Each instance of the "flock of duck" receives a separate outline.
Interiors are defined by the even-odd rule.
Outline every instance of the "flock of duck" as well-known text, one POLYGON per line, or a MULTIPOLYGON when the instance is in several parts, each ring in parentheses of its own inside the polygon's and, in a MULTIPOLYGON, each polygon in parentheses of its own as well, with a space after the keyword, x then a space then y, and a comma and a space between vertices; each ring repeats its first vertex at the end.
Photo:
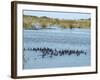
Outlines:
POLYGON ((46 47, 48 48, 43 47, 45 48, 24 48, 24 51, 28 50, 29 51, 41 52, 43 54, 41 55, 43 59, 44 58, 47 56, 49 56, 51 58, 54 56, 60 56, 69 55, 69 56, 73 54, 77 56, 80 56, 82 54, 86 55, 87 53, 83 50, 77 50, 79 49, 75 50, 65 49, 59 50, 46 47))

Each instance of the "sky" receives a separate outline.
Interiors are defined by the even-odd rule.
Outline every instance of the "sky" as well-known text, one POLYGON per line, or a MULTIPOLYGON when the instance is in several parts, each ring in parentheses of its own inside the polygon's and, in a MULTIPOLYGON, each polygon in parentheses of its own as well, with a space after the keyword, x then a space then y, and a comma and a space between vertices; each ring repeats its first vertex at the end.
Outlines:
POLYGON ((65 19, 75 19, 73 20, 82 19, 86 19, 91 18, 91 14, 89 13, 84 13, 70 12, 61 12, 47 11, 36 11, 32 10, 34 11, 30 10, 24 10, 23 13, 25 15, 38 16, 38 17, 45 16, 52 18, 65 19))

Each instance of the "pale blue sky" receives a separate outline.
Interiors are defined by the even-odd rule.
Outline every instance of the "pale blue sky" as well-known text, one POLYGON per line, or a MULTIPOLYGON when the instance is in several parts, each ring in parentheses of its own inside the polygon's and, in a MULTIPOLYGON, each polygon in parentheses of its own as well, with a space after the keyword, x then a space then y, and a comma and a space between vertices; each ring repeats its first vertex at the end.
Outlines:
POLYGON ((38 16, 38 17, 45 16, 53 18, 64 19, 86 19, 91 18, 91 14, 89 13, 80 13, 72 12, 74 13, 70 12, 58 12, 44 11, 36 11, 32 10, 34 11, 28 10, 24 10, 23 13, 25 15, 38 16))

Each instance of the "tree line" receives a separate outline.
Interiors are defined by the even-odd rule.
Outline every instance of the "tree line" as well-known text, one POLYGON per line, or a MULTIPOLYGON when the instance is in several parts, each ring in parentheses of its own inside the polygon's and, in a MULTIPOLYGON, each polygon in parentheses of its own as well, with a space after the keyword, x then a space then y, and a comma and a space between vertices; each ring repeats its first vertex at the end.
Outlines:
POLYGON ((80 19, 74 20, 64 19, 52 18, 45 16, 40 17, 36 16, 23 15, 23 25, 25 29, 33 29, 31 28, 36 26, 34 25, 37 23, 39 23, 42 28, 47 28, 49 26, 50 27, 51 26, 55 26, 55 25, 60 27, 63 28, 72 28, 70 29, 75 28, 90 28, 91 24, 91 19, 90 18, 86 19, 80 19))

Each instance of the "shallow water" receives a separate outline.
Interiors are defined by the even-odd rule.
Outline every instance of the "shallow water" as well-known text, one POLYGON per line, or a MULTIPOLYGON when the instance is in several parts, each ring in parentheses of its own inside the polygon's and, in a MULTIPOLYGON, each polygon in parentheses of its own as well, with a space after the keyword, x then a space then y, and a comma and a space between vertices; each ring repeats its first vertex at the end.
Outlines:
POLYGON ((79 50, 83 50, 87 53, 86 55, 82 54, 79 56, 73 55, 75 54, 68 56, 69 55, 59 56, 55 56, 51 58, 47 56, 44 58, 43 58, 40 56, 42 53, 38 51, 38 52, 33 51, 25 50, 23 54, 23 69, 34 69, 49 68, 66 67, 72 67, 89 66, 90 64, 90 44, 91 46, 90 39, 90 30, 88 29, 61 29, 57 30, 49 29, 42 29, 38 30, 24 30, 24 36, 23 38, 24 42, 23 47, 26 48, 50 48, 60 50, 64 49, 77 50, 77 49, 79 50))

